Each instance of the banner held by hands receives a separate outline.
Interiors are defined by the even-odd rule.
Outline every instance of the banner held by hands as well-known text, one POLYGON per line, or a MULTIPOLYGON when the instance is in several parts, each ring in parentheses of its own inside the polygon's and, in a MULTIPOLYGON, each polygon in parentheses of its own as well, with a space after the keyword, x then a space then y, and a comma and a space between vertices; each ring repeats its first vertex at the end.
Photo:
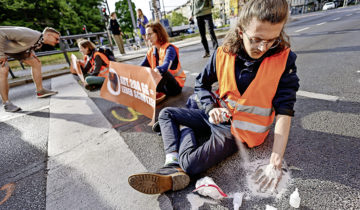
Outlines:
POLYGON ((156 109, 156 88, 158 83, 161 79, 161 75, 147 67, 133 65, 115 62, 110 62, 109 73, 108 77, 105 80, 100 92, 100 96, 107 100, 115 102, 132 108, 138 112, 142 113, 147 117, 154 120, 155 113, 156 109))

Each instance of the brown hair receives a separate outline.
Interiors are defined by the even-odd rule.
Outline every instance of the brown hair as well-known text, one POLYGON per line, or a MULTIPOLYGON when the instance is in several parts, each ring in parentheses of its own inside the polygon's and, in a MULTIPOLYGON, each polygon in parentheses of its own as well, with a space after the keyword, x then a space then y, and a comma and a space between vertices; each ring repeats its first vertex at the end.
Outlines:
MULTIPOLYGON (((245 27, 248 26, 252 19, 255 18, 260 21, 265 22, 269 22, 272 24, 276 24, 286 22, 288 18, 289 10, 288 5, 286 0, 251 0, 245 4, 245 5, 240 11, 236 25, 228 32, 224 40, 223 47, 225 52, 233 54, 237 54, 241 49, 244 49, 242 38, 240 37, 239 32, 244 30, 245 27)), ((275 52, 280 52, 285 48, 290 46, 289 36, 285 33, 283 28, 281 32, 279 37, 281 41, 279 45, 275 48, 275 52)))
POLYGON ((156 33, 158 40, 159 44, 162 45, 168 42, 169 42, 169 38, 167 33, 165 29, 160 22, 156 21, 157 22, 154 22, 146 24, 145 28, 151 28, 153 31, 153 33, 156 33))
POLYGON ((46 33, 50 32, 51 33, 55 33, 59 35, 60 36, 61 35, 60 32, 55 29, 51 27, 47 27, 43 30, 43 34, 46 33))
POLYGON ((112 12, 111 14, 110 12, 110 17, 112 17, 115 13, 116 15, 116 12, 112 12))
POLYGON ((137 9, 137 14, 138 18, 142 18, 144 16, 142 11, 139 7, 139 9, 137 9), (141 12, 141 17, 139 13, 139 12, 141 12))
POLYGON ((95 44, 88 40, 82 40, 79 42, 78 43, 79 48, 81 45, 81 47, 89 49, 91 51, 95 50, 96 47, 95 44))

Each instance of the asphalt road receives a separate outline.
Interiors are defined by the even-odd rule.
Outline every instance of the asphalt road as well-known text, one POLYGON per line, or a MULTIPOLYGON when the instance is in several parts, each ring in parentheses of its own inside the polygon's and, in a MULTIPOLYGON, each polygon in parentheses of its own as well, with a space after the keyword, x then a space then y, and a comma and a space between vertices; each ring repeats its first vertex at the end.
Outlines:
MULTIPOLYGON (((298 55, 297 64, 301 87, 296 105, 296 116, 293 120, 291 132, 285 158, 291 173, 291 178, 288 190, 280 199, 252 197, 248 196, 243 204, 244 209, 254 208, 263 209, 267 203, 280 209, 289 209, 288 199, 291 192, 298 187, 302 200, 301 209, 360 209, 360 177, 357 172, 360 168, 358 160, 360 159, 359 149, 360 125, 360 99, 358 90, 360 73, 359 55, 360 47, 360 7, 350 7, 350 8, 314 13, 297 17, 287 25, 286 30, 290 37, 293 51, 298 55)), ((112 109, 128 118, 133 118, 125 108, 115 107, 111 105, 106 106, 97 99, 97 93, 89 93, 92 98, 97 101, 107 119, 115 125, 133 152, 150 172, 162 166, 164 158, 161 138, 151 133, 150 129, 146 124, 149 120, 141 117, 131 123, 123 123, 114 117, 112 109)), ((240 179, 244 175, 243 170, 239 165, 239 153, 216 167, 194 179, 204 176, 210 176, 228 192, 244 191, 245 183, 240 179)), ((203 69, 208 60, 202 58, 203 51, 202 44, 180 48, 181 63, 188 76, 184 95, 190 95, 193 90, 194 79, 203 69)), ((191 208, 187 196, 194 188, 194 183, 186 189, 180 192, 166 194, 172 202, 175 209, 191 208)), ((268 158, 271 150, 273 136, 271 135, 266 144, 248 152, 252 160, 268 158)), ((216 205, 205 203, 204 209, 219 209, 232 207, 232 200, 228 199, 216 205)), ((171 97, 163 106, 184 106, 187 97, 180 97, 173 101, 171 97)), ((135 64, 139 64, 142 58, 129 62, 135 64)))
MULTIPOLYGON (((285 192, 279 198, 267 198, 255 196, 248 193, 243 202, 242 209, 265 209, 265 205, 271 205, 280 209, 290 209, 288 202, 290 193, 297 187, 302 200, 300 209, 360 209, 360 152, 360 98, 359 94, 360 70, 359 54, 360 48, 360 6, 356 6, 298 16, 286 26, 286 32, 290 35, 293 51, 298 55, 297 64, 301 85, 295 109, 296 111, 285 156, 290 178, 285 192)), ((25 110, 36 110, 16 117, 0 110, 0 134, 1 138, 0 157, 0 203, 7 191, 4 186, 9 187, 12 183, 16 183, 16 190, 8 200, 0 205, 0 209, 45 209, 47 145, 49 119, 49 99, 38 100, 34 96, 35 89, 32 83, 11 89, 11 100, 25 110)), ((147 124, 150 120, 129 110, 125 107, 104 100, 99 97, 99 91, 87 93, 123 138, 133 153, 148 170, 152 171, 162 166, 164 159, 163 147, 161 137, 153 133, 147 124)), ((190 209, 194 202, 190 202, 188 198, 194 188, 196 179, 205 176, 210 176, 227 193, 248 192, 245 178, 247 171, 242 168, 240 154, 236 154, 205 173, 193 178, 189 187, 179 192, 171 192, 161 196, 158 202, 169 199, 174 209, 190 209)), ((187 98, 193 91, 194 79, 207 63, 207 59, 202 59, 203 49, 200 43, 192 46, 181 48, 180 55, 183 68, 187 73, 187 81, 182 95, 174 98, 169 98, 159 106, 158 110, 165 106, 184 106, 187 98)), ((269 157, 273 140, 272 132, 264 145, 247 151, 251 162, 269 157)), ((200 209, 232 209, 232 199, 225 199, 217 204, 207 200, 200 209)), ((126 63, 138 64, 143 58, 129 61, 126 63)), ((44 81, 45 87, 51 88, 50 80, 44 81)))

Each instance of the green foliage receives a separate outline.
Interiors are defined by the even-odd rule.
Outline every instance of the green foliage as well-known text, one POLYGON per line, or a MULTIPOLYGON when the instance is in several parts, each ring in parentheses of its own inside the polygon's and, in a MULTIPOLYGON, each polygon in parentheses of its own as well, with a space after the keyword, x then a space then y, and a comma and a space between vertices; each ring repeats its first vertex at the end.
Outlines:
POLYGON ((172 12, 171 15, 170 19, 171 25, 172 26, 179 26, 184 24, 188 24, 188 19, 185 17, 180 13, 176 12, 172 12))
POLYGON ((220 17, 220 9, 219 8, 215 8, 213 9, 212 10, 212 16, 214 20, 217 19, 221 18, 220 17))
MULTIPOLYGON (((121 30, 126 34, 131 34, 131 36, 134 36, 133 31, 134 33, 134 28, 132 23, 131 14, 129 9, 128 0, 119 0, 119 1, 115 3, 115 10, 120 26, 121 30)), ((135 20, 135 25, 136 23, 136 16, 135 5, 132 1, 131 3, 133 12, 135 20)))
POLYGON ((66 29, 72 34, 76 34, 83 33, 82 26, 86 24, 88 32, 94 32, 103 31, 105 28, 105 24, 101 17, 99 8, 102 0, 0 0, 0 6, 1 10, 0 15, 0 25, 25 26, 36 30, 41 31, 47 26, 55 28, 65 35, 66 29))

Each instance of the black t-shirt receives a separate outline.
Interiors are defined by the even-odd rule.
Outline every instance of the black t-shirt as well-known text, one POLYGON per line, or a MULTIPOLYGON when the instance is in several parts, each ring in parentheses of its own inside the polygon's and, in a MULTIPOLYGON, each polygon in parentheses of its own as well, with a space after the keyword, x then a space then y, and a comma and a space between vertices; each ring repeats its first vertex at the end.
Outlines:
POLYGON ((112 34, 116 35, 120 35, 121 29, 120 31, 120 27, 116 19, 110 19, 109 31, 110 29, 112 32, 112 34))

